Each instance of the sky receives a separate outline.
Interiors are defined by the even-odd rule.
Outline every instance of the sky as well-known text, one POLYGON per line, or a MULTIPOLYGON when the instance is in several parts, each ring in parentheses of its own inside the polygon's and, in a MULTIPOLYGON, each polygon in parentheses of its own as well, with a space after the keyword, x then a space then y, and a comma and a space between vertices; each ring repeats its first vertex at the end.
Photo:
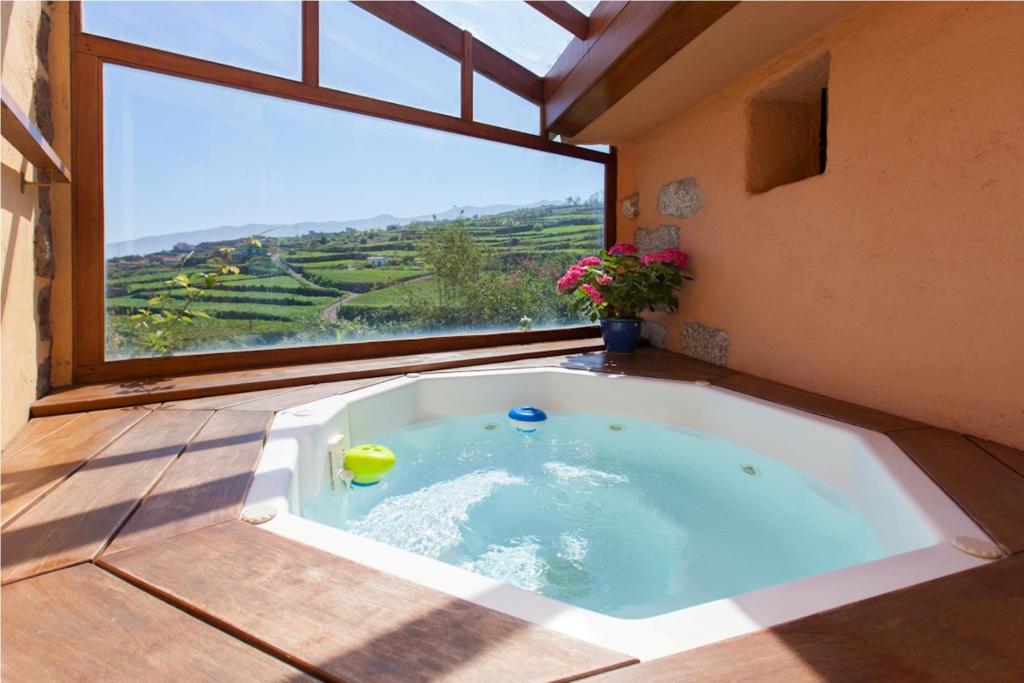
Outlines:
MULTIPOLYGON (((570 33, 520 0, 420 0, 420 4, 459 27, 469 31, 477 38, 541 76, 545 75, 573 37, 570 33)), ((597 2, 572 2, 576 7, 588 15, 597 2)))
MULTIPOLYGON (((587 197, 603 188, 603 165, 108 64, 104 67, 105 225, 107 243, 226 225, 342 220, 390 214, 400 217, 430 214, 458 205, 525 204, 574 196, 587 197)), ((87 2, 84 16, 87 31, 290 78, 300 76, 298 2, 87 2)), ((459 64, 346 2, 321 3, 321 83, 326 86, 454 115, 459 111, 459 64)), ((477 74, 474 107, 477 120, 535 133, 540 125, 537 107, 477 74)), ((562 30, 523 3, 479 3, 504 11, 506 4, 517 4, 558 31, 562 30)), ((497 10, 490 30, 507 30, 509 18, 497 10)))

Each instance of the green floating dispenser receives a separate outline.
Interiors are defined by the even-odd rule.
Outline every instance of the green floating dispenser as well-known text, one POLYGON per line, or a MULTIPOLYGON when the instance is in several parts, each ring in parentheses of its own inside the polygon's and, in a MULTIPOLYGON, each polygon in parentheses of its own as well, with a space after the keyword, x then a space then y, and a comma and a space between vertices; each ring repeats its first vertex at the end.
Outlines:
POLYGON ((396 461, 396 457, 392 451, 386 447, 378 444, 361 444, 345 450, 343 465, 345 470, 350 470, 353 474, 352 484, 365 487, 376 485, 393 467, 396 461))

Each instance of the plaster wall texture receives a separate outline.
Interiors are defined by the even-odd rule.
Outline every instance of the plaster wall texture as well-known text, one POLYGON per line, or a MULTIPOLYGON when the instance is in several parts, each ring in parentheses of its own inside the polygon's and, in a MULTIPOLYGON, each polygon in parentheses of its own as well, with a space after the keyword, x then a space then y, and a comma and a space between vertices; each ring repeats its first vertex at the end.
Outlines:
POLYGON ((619 197, 639 192, 640 218, 619 220, 620 240, 630 240, 637 227, 679 223, 681 245, 691 253, 691 268, 697 279, 685 290, 678 313, 650 316, 666 328, 665 345, 681 352, 683 324, 692 320, 729 332, 728 366, 809 390, 1024 448, 1024 3, 878 3, 864 6, 650 133, 619 147, 619 197), (829 53, 828 165, 825 173, 756 193, 747 190, 751 100, 788 74, 794 73, 829 53), (657 212, 657 197, 664 184, 692 175, 700 185, 704 206, 693 218, 669 220, 657 212))
MULTIPOLYGON (((71 364, 70 289, 70 189, 66 184, 43 190, 35 186, 20 187, 23 171, 29 180, 36 179, 34 167, 5 139, 0 150, 0 360, 0 440, 5 445, 27 420, 31 403, 51 385, 69 384, 71 364)), ((0 18, 2 61, 0 77, 6 90, 49 139, 55 150, 69 166, 70 139, 68 11, 65 4, 29 1, 3 3, 0 18)))

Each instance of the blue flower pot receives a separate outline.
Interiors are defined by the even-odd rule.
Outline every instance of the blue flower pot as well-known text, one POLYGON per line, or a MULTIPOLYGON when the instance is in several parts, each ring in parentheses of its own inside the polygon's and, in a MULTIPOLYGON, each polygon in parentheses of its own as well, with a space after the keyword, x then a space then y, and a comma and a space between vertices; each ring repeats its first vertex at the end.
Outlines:
POLYGON ((602 338, 608 352, 617 353, 632 353, 636 349, 640 336, 642 320, 638 319, 608 319, 600 319, 602 338))

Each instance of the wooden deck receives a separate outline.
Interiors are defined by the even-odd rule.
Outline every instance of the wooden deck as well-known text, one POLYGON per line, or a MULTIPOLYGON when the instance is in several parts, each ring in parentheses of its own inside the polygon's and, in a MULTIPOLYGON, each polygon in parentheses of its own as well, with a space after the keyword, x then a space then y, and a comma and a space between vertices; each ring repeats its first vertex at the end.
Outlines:
MULTIPOLYGON (((635 680, 1021 680, 1024 674, 1024 510, 1024 452, 653 349, 645 349, 630 357, 596 353, 531 357, 479 367, 558 366, 680 380, 706 380, 726 388, 888 434, 1011 555, 1010 559, 646 664, 390 576, 236 521, 274 411, 386 380, 396 369, 381 366, 377 375, 350 377, 344 368, 333 369, 342 376, 314 384, 231 387, 231 394, 132 394, 138 405, 33 418, 0 458, 3 680, 302 680, 389 681, 434 680, 553 681, 594 676, 635 680)), ((108 404, 95 386, 77 408, 108 404)))

